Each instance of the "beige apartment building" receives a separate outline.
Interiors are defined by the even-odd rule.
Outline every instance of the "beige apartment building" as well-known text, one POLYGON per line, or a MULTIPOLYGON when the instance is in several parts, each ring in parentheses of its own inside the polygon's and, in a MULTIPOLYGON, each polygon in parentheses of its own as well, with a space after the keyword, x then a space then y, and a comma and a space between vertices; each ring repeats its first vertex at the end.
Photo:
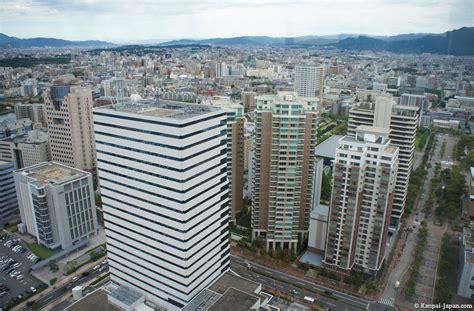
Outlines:
POLYGON ((307 238, 309 223, 309 218, 312 201, 312 193, 314 158, 314 150, 316 143, 317 115, 317 98, 306 98, 300 97, 294 92, 280 92, 276 95, 267 95, 257 96, 256 125, 254 147, 255 157, 253 162, 252 199, 252 214, 251 221, 253 232, 253 238, 266 240, 267 249, 285 248, 295 251, 299 242, 307 238))
POLYGON ((50 143, 51 157, 52 161, 92 173, 95 185, 97 179, 96 168, 96 152, 92 114, 93 104, 91 88, 74 85, 53 85, 46 94, 45 101, 47 114, 50 143))

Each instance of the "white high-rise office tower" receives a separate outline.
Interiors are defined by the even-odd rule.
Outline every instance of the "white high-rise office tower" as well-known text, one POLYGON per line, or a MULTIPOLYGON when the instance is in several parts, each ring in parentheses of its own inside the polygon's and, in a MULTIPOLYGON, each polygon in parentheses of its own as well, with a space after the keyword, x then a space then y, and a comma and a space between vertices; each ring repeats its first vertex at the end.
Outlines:
POLYGON ((178 310, 188 303, 194 296, 229 269, 228 227, 230 210, 228 194, 226 132, 227 125, 226 112, 210 106, 151 100, 140 100, 100 107, 94 110, 94 121, 98 161, 99 178, 103 204, 111 277, 113 281, 141 292, 150 300, 172 310, 178 310))
POLYGON ((302 66, 295 66, 295 80, 294 84, 295 90, 299 96, 304 97, 317 97, 322 98, 324 81, 324 68, 321 66, 302 66))
POLYGON ((399 148, 390 145, 389 129, 364 126, 358 126, 355 137, 347 136, 340 139, 339 146, 336 150, 336 157, 333 172, 333 186, 329 217, 328 235, 324 263, 330 267, 346 271, 354 269, 375 275, 384 261, 386 240, 387 239, 398 164, 399 148))
POLYGON ((385 128, 391 130, 389 136, 392 145, 400 148, 399 165, 397 180, 395 188, 391 222, 392 226, 397 227, 404 212, 409 180, 413 164, 415 145, 415 138, 418 124, 420 107, 399 105, 390 97, 382 96, 376 96, 375 103, 369 102, 363 102, 357 107, 352 108, 349 113, 348 135, 354 137, 356 133, 356 128, 360 125, 372 126, 385 128))

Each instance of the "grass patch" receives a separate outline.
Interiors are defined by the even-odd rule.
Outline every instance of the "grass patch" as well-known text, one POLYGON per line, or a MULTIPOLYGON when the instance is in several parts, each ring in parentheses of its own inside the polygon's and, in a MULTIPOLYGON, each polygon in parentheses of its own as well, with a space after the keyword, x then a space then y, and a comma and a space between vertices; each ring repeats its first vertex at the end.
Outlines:
POLYGON ((44 259, 52 256, 57 253, 43 246, 36 243, 30 243, 32 244, 28 244, 28 246, 33 253, 42 259, 44 259))

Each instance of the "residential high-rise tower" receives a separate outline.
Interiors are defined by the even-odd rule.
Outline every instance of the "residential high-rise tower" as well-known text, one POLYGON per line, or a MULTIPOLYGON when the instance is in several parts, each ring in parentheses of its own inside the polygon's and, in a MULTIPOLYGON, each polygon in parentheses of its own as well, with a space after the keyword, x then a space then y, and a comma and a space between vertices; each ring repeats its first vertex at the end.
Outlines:
POLYGON ((268 247, 274 249, 278 247, 296 250, 298 242, 306 238, 309 225, 309 215, 311 207, 314 158, 314 148, 316 144, 317 110, 317 98, 299 98, 295 92, 280 92, 276 95, 269 95, 257 96, 256 123, 254 150, 252 200, 252 214, 251 221, 253 232, 253 238, 265 239, 268 247))
POLYGON ((322 98, 324 82, 324 68, 321 66, 299 65, 295 67, 295 75, 294 84, 295 90, 298 96, 309 97, 317 97, 322 98))
POLYGON ((361 125, 380 127, 391 130, 389 136, 392 145, 400 148, 399 167, 397 175, 397 181, 395 185, 391 224, 395 227, 399 226, 400 219, 404 212, 409 180, 412 168, 415 148, 415 139, 419 117, 420 107, 399 105, 390 97, 384 96, 376 96, 374 102, 364 102, 350 110, 349 114, 348 135, 354 137, 356 133, 356 128, 361 125))
POLYGON ((386 242, 389 225, 398 165, 399 148, 390 145, 389 129, 363 126, 358 126, 355 131, 355 137, 347 136, 340 139, 333 171, 333 184, 329 218, 329 223, 324 262, 327 266, 344 271, 355 269, 370 274, 376 274, 384 260, 386 242))

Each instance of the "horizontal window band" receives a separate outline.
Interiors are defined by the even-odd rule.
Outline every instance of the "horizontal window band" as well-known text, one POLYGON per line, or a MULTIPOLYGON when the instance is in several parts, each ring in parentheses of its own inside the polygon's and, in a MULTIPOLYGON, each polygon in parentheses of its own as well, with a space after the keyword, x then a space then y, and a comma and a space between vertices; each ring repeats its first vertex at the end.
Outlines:
MULTIPOLYGON (((150 264, 154 268, 147 267, 143 265, 138 263, 136 260, 124 257, 125 256, 120 255, 113 251, 108 250, 108 252, 120 258, 126 262, 130 262, 142 268, 158 275, 163 278, 167 279, 171 282, 178 284, 184 287, 186 287, 193 283, 195 280, 202 276, 207 272, 206 270, 202 271, 200 269, 209 262, 207 261, 205 262, 191 274, 186 276, 177 273, 147 260, 133 255, 124 250, 112 245, 114 247, 127 254, 140 260, 142 260, 150 264), (165 275, 160 273, 159 270, 160 269, 166 270, 175 276, 179 276, 185 279, 190 280, 194 273, 200 272, 200 274, 192 278, 192 281, 187 284, 182 283, 177 281, 177 280, 165 275)), ((186 294, 186 293, 170 285, 168 285, 170 287, 177 291, 182 292, 180 293, 186 294)), ((219 254, 224 251, 220 250, 219 253, 214 256, 214 258, 218 258, 219 254)), ((169 284, 169 282, 165 283, 169 284)))
MULTIPOLYGON (((113 241, 127 246, 140 252, 142 252, 154 258, 158 259, 183 270, 189 269, 193 267, 195 265, 207 255, 210 253, 205 253, 191 264, 184 267, 183 267, 176 263, 176 261, 171 261, 162 257, 160 257, 144 250, 143 247, 138 247, 130 244, 122 240, 120 240, 110 235, 106 235, 107 239, 113 240, 113 241)), ((115 233, 122 237, 133 240, 133 241, 138 242, 140 246, 146 245, 148 249, 152 247, 149 244, 124 236, 121 234, 109 229, 110 231, 115 233)), ((117 247, 113 242, 111 245, 120 249, 122 248, 117 247)), ((221 246, 222 242, 220 242, 221 244, 217 244, 221 246)), ((106 242, 109 244, 109 241, 106 242)))
MULTIPOLYGON (((150 171, 146 171, 112 162, 106 160, 98 159, 97 158, 97 162, 102 163, 104 163, 113 166, 118 167, 135 172, 137 172, 158 178, 168 180, 179 183, 184 183, 190 181, 195 178, 199 176, 200 176, 208 171, 216 168, 226 163, 226 161, 224 158, 215 165, 209 168, 206 168, 206 170, 202 170, 198 173, 185 179, 178 179, 158 174, 152 173, 150 171)), ((221 155, 218 155, 211 158, 206 161, 207 162, 220 156, 221 155)), ((99 170, 102 168, 98 168, 99 170)))
MULTIPOLYGON (((192 190, 196 188, 202 184, 206 183, 214 179, 218 178, 219 175, 226 172, 226 168, 224 166, 218 173, 192 186, 187 189, 183 190, 179 190, 175 188, 166 186, 137 178, 112 171, 102 168, 98 168, 99 172, 103 172, 132 180, 137 182, 146 184, 159 188, 180 194, 186 194, 187 192, 192 190)), ((170 199, 168 200, 172 200, 174 199, 170 199)), ((222 164, 217 165, 218 166, 222 164)), ((106 178, 101 178, 104 179, 106 178)))
POLYGON ((97 134, 101 135, 120 139, 144 144, 149 145, 175 150, 180 150, 180 151, 189 149, 198 145, 212 140, 221 137, 226 137, 225 133, 221 133, 221 134, 208 137, 200 141, 187 145, 184 147, 175 146, 159 143, 154 142, 149 140, 143 140, 135 138, 114 134, 104 132, 95 130, 95 134, 98 135, 97 134))
MULTIPOLYGON (((185 214, 191 211, 200 206, 204 202, 208 200, 208 198, 207 198, 191 207, 185 211, 183 211, 169 207, 159 204, 155 202, 146 200, 142 198, 137 197, 127 193, 122 192, 118 190, 114 189, 101 185, 100 186, 101 189, 105 189, 125 196, 147 203, 157 207, 161 208, 177 213, 181 214, 185 214)), ((228 197, 228 193, 227 191, 224 195, 228 197)))
MULTIPOLYGON (((200 192, 185 200, 179 200, 165 196, 162 195, 155 192, 152 192, 132 186, 113 180, 100 176, 100 169, 99 171, 99 180, 101 181, 105 181, 127 188, 131 189, 157 197, 170 201, 180 204, 185 204, 204 194, 208 191, 220 185, 225 185, 225 181, 220 180, 222 179, 217 180, 217 182, 200 192)), ((225 173, 219 173, 219 175, 223 175, 223 178, 227 178, 225 173)), ((217 179, 215 176, 213 179, 217 179)))
MULTIPOLYGON (((188 252, 192 250, 195 246, 204 241, 207 237, 208 236, 205 236, 198 241, 197 241, 192 245, 189 247, 185 249, 183 249, 169 243, 161 241, 157 239, 150 237, 146 237, 149 239, 161 245, 167 246, 171 248, 175 249, 180 252, 188 252)), ((118 233, 112 229, 109 229, 107 226, 108 223, 112 224, 125 230, 127 230, 134 233, 138 235, 143 235, 143 233, 135 231, 135 230, 128 228, 125 227, 110 220, 106 219, 105 223, 105 227, 110 230, 116 233, 118 233)), ((159 250, 165 253, 178 259, 181 259, 181 257, 164 250, 160 248, 159 250)), ((196 252, 195 251, 192 255, 187 257, 189 259, 193 257, 198 253, 196 252)), ((209 228, 211 226, 207 226, 204 230, 209 228)), ((156 245, 153 247, 149 245, 151 247, 157 249, 156 245)), ((146 244, 143 242, 137 241, 142 244, 146 244)), ((128 237, 126 238, 133 239, 129 237, 128 237)), ((226 228, 221 228, 224 229, 226 228)))
MULTIPOLYGON (((190 241, 204 231, 214 224, 213 222, 192 236, 187 238, 188 239, 182 239, 176 238, 176 237, 151 228, 146 227, 142 225, 141 224, 111 213, 107 212, 104 209, 104 213, 113 217, 117 218, 126 222, 131 223, 137 226, 142 227, 151 231, 159 235, 161 235, 169 238, 175 240, 180 243, 186 243, 190 241)), ((181 234, 183 234, 190 231, 191 230, 186 230, 186 232, 182 232, 181 234)), ((165 242, 161 241, 161 243, 165 244, 165 242)), ((149 237, 147 237, 151 239, 153 238, 149 237)), ((170 246, 172 245, 167 245, 170 246)))
MULTIPOLYGON (((107 203, 103 203, 103 205, 108 207, 111 209, 117 210, 123 213, 125 213, 135 217, 161 226, 166 228, 177 232, 181 234, 183 234, 192 230, 196 227, 204 223, 207 219, 205 218, 195 224, 191 227, 188 228, 184 230, 179 229, 174 226, 170 226, 163 223, 164 222, 155 221, 150 218, 144 217, 140 215, 132 213, 131 212, 115 206, 111 205, 107 203)), ((199 213, 192 217, 195 218, 198 216, 203 215, 201 214, 205 212, 208 210, 205 210, 200 213, 199 213)), ((216 205, 220 205, 222 201, 218 201, 214 204, 216 205)), ((181 222, 182 226, 188 222, 181 222)), ((228 216, 228 212, 224 212, 225 215, 228 216)), ((213 207, 215 207, 214 206, 207 208, 209 209, 213 207)), ((220 218, 223 218, 222 213, 220 218)), ((105 211, 104 209, 104 213, 109 213, 105 211)), ((170 219, 168 216, 166 219, 170 219)))
MULTIPOLYGON (((139 154, 144 154, 159 158, 162 158, 170 160, 179 162, 183 162, 192 159, 209 151, 218 150, 218 147, 226 146, 226 141, 222 140, 218 145, 215 145, 189 156, 181 158, 178 158, 158 153, 142 150, 144 149, 137 149, 129 147, 125 147, 124 145, 119 145, 98 140, 96 140, 96 144, 103 145, 120 149, 135 152, 139 154)), ((221 149, 225 151, 221 154, 226 154, 226 147, 221 149)))
MULTIPOLYGON (((203 123, 207 121, 224 117, 227 117, 226 113, 218 114, 197 120, 179 124, 165 122, 153 120, 138 118, 113 114, 109 114, 96 111, 93 111, 93 115, 102 116, 107 117, 113 119, 121 119, 139 122, 142 123, 147 123, 159 125, 163 125, 169 127, 184 128, 194 124, 203 123)), ((226 118, 220 121, 221 125, 226 125, 226 118)), ((175 136, 168 134, 172 137, 181 138, 185 138, 185 136, 175 136)), ((96 123, 98 122, 93 122, 96 123)))
POLYGON ((220 153, 210 158, 204 160, 188 167, 185 169, 180 169, 168 166, 162 165, 157 163, 141 160, 138 159, 125 156, 110 152, 99 150, 97 150, 97 153, 100 154, 108 155, 114 157, 120 158, 140 163, 169 170, 182 173, 192 169, 209 161, 216 158, 221 157, 226 153, 220 153))
MULTIPOLYGON (((165 215, 151 210, 136 206, 136 205, 120 200, 116 198, 113 198, 107 195, 102 194, 102 198, 104 198, 118 202, 123 204, 129 207, 133 207, 135 209, 141 210, 152 214, 158 216, 162 217, 181 224, 185 224, 191 221, 195 218, 202 214, 201 213, 197 213, 197 214, 185 220, 177 219, 165 215)), ((122 209, 115 206, 113 206, 109 203, 102 203, 106 205, 123 211, 124 212, 126 212, 122 209)), ((227 203, 228 200, 223 201, 223 198, 221 198, 220 201, 217 201, 216 204, 220 204, 227 203)), ((127 212, 138 217, 140 217, 145 218, 143 217, 138 215, 130 212, 127 212)))

